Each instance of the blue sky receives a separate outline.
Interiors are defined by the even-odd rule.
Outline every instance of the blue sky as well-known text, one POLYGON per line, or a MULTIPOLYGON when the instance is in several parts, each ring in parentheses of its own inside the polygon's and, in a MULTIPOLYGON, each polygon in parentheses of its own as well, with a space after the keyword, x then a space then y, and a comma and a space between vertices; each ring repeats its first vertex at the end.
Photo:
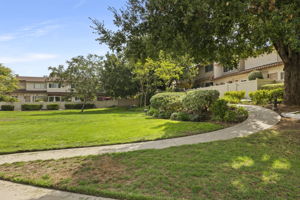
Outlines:
POLYGON ((112 13, 106 9, 110 6, 117 8, 124 7, 126 0, 0 0, 0 62, 12 69, 14 73, 27 76, 37 76, 48 75, 48 66, 56 66, 60 64, 64 64, 66 60, 78 55, 86 55, 90 53, 94 53, 100 55, 104 55, 109 49, 104 45, 100 45, 95 40, 97 36, 90 27, 92 24, 89 17, 104 21, 105 25, 110 28, 114 28, 112 21, 113 17, 112 13))

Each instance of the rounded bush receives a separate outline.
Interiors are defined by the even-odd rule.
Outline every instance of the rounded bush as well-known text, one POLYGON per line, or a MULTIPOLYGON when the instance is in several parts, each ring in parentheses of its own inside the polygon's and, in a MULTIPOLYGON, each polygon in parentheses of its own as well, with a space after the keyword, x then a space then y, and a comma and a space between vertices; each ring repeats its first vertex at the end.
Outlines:
POLYGON ((225 113, 224 120, 226 122, 233 122, 238 123, 236 122, 241 122, 247 119, 248 115, 248 111, 245 108, 241 107, 232 107, 225 113))
POLYGON ((250 80, 263 79, 263 75, 261 71, 252 71, 248 76, 248 80, 250 80))
POLYGON ((226 113, 229 109, 229 106, 227 104, 228 102, 227 101, 223 99, 220 99, 218 100, 214 103, 213 104, 211 107, 212 115, 213 120, 220 121, 224 121, 224 118, 226 113))
POLYGON ((182 98, 185 94, 186 93, 176 92, 169 92, 165 93, 159 93, 151 97, 150 102, 151 109, 152 108, 159 110, 161 112, 168 112, 170 113, 181 110, 182 108, 182 98))
POLYGON ((177 120, 182 121, 190 121, 190 117, 188 113, 184 112, 178 112, 177 116, 177 120))
POLYGON ((209 107, 217 100, 219 96, 219 92, 215 90, 191 90, 193 91, 189 91, 182 101, 183 107, 186 111, 190 113, 199 114, 208 112, 209 107))

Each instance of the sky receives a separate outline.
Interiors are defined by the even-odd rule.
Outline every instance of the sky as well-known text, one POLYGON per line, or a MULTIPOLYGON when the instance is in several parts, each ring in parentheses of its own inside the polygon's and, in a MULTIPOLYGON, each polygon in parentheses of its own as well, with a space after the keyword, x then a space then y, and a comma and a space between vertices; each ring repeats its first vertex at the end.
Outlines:
POLYGON ((103 21, 108 28, 115 29, 113 22, 113 15, 107 8, 112 7, 118 9, 124 7, 126 0, 0 0, 0 63, 12 69, 14 73, 23 76, 41 76, 49 74, 48 69, 49 66, 57 66, 65 63, 66 60, 79 55, 86 55, 90 53, 100 55, 104 55, 110 50, 104 45, 100 45, 96 40, 97 34, 93 33, 92 24, 89 17, 103 21))

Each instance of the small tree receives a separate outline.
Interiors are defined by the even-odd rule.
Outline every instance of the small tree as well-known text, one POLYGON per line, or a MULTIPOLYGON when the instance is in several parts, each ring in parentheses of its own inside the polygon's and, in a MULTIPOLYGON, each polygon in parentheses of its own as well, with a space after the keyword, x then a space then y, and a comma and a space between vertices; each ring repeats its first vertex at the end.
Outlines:
POLYGON ((86 56, 88 57, 78 56, 73 58, 69 61, 67 61, 67 69, 62 64, 57 67, 49 67, 49 70, 51 70, 50 79, 54 81, 59 82, 62 86, 69 85, 71 86, 70 90, 71 96, 80 98, 83 102, 81 112, 84 112, 85 104, 89 101, 95 100, 97 96, 101 90, 100 71, 100 67, 102 64, 102 57, 95 55, 90 55, 86 56))
POLYGON ((10 69, 0 64, 0 101, 11 102, 17 101, 15 100, 17 99, 10 97, 10 95, 9 94, 17 89, 18 89, 18 81, 15 76, 10 69))

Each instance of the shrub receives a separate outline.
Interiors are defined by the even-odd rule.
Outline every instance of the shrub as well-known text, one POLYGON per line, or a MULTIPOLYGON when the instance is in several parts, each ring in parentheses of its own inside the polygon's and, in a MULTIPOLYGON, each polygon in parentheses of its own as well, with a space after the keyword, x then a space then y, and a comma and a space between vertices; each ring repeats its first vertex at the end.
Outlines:
POLYGON ((284 89, 282 88, 279 88, 275 89, 269 90, 269 98, 270 100, 273 104, 273 109, 277 109, 277 107, 278 103, 282 101, 284 96, 284 89))
POLYGON ((174 92, 168 92, 166 93, 159 93, 151 97, 150 102, 151 109, 152 108, 156 109, 160 112, 165 112, 172 113, 178 111, 180 111, 182 108, 182 98, 185 94, 186 93, 174 92))
POLYGON ((241 99, 245 98, 245 93, 247 92, 243 91, 227 91, 229 92, 225 92, 224 96, 226 96, 234 98, 241 100, 241 99))
MULTIPOLYGON (((65 109, 81 109, 83 104, 65 104, 65 109)), ((87 103, 84 108, 87 109, 91 109, 96 107, 95 104, 87 103)))
POLYGON ((38 104, 24 104, 22 105, 21 106, 21 110, 24 111, 39 110, 43 109, 42 108, 42 105, 38 104))
POLYGON ((241 107, 229 107, 231 108, 227 110, 224 116, 224 121, 227 122, 241 122, 247 119, 248 115, 248 112, 245 108, 241 107))
POLYGON ((178 112, 177 115, 177 119, 175 120, 184 121, 189 121, 190 119, 190 117, 188 113, 184 112, 178 112))
POLYGON ((215 90, 191 90, 193 91, 189 91, 182 101, 183 107, 187 112, 195 114, 207 113, 210 106, 217 100, 219 96, 219 92, 215 90))
POLYGON ((57 104, 49 104, 45 107, 47 107, 47 110, 58 110, 59 109, 59 105, 57 104))
POLYGON ((212 115, 212 119, 218 121, 224 121, 224 118, 226 113, 229 109, 229 106, 227 105, 227 101, 223 99, 220 99, 218 100, 214 103, 213 104, 211 107, 212 115))
POLYGON ((12 105, 2 105, 1 108, 2 111, 13 111, 14 110, 14 106, 12 105))
POLYGON ((154 108, 150 107, 151 108, 147 111, 147 115, 152 116, 157 112, 158 114, 158 110, 154 108))
POLYGON ((241 102, 242 101, 238 99, 230 96, 225 96, 221 98, 219 98, 233 104, 237 104, 241 102))
POLYGON ((274 84, 267 84, 262 86, 261 89, 270 90, 280 88, 284 88, 284 83, 278 83, 274 84))
POLYGON ((248 76, 248 80, 250 80, 263 79, 263 75, 261 71, 252 71, 248 76))
POLYGON ((269 103, 269 91, 267 90, 256 90, 258 91, 250 92, 249 95, 254 104, 261 105, 263 105, 269 103))
POLYGON ((170 119, 170 117, 172 113, 170 112, 164 111, 160 111, 159 113, 158 111, 158 116, 155 112, 155 116, 156 114, 158 118, 166 119, 170 119))

